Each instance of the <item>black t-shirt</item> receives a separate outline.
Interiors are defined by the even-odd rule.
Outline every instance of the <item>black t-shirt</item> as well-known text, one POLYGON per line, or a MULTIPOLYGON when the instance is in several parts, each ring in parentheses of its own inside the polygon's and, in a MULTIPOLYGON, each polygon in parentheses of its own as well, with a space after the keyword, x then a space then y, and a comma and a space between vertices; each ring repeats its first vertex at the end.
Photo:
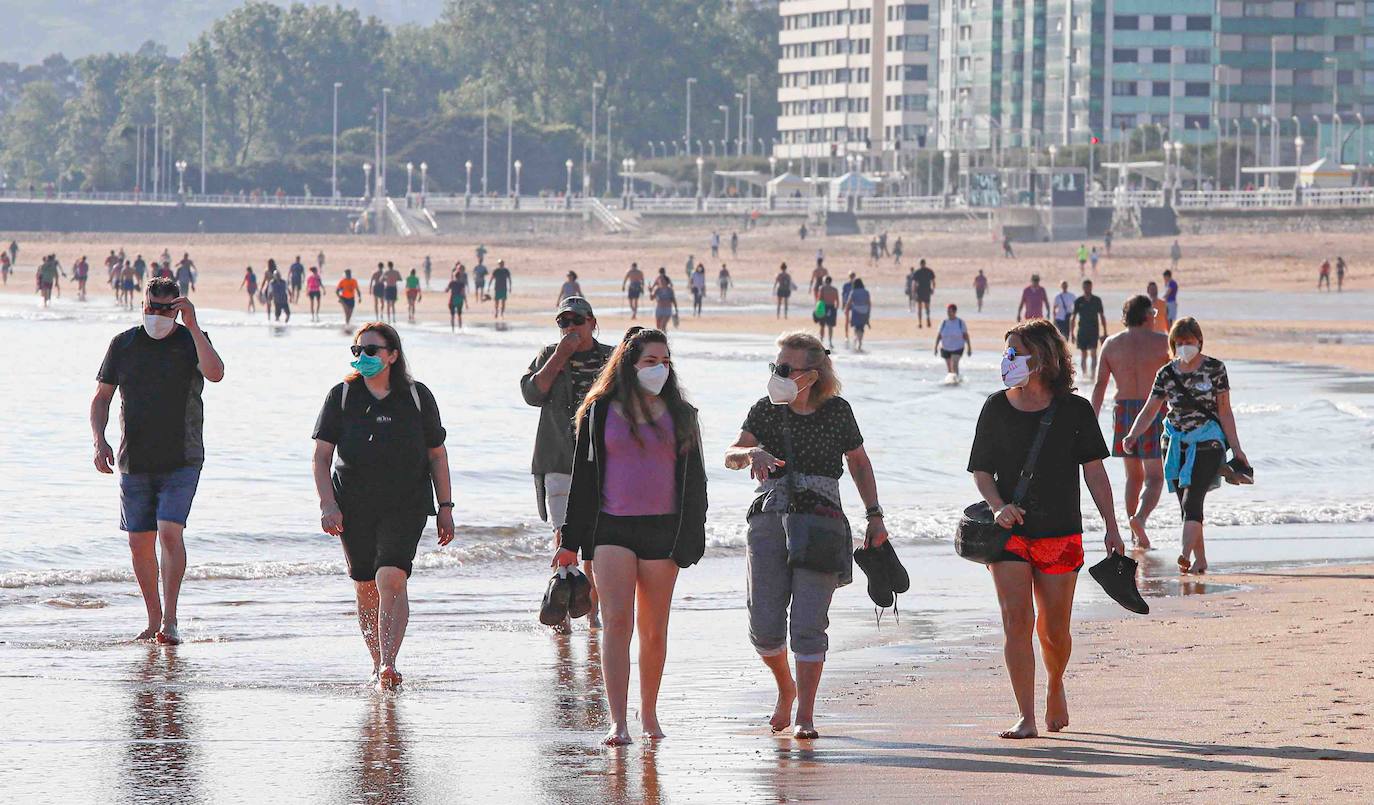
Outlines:
POLYGON ((332 443, 337 446, 333 485, 342 508, 365 507, 370 510, 434 511, 427 450, 444 445, 446 435, 435 399, 429 389, 421 383, 414 384, 422 406, 418 412, 409 388, 397 387, 383 399, 377 400, 359 378, 350 384, 345 411, 341 404, 343 382, 331 389, 319 414, 312 438, 332 443))
MULTIPOLYGON (((1083 530, 1080 500, 1080 465, 1108 457, 1109 452, 1090 403, 1077 395, 1070 394, 1061 398, 1038 460, 1027 494, 1021 505, 1026 510, 1025 523, 1014 527, 1013 533, 1033 539, 1081 534, 1083 530)), ((980 414, 967 468, 969 472, 981 471, 992 473, 1003 501, 1010 502, 1039 424, 1042 411, 1022 412, 1012 406, 1005 391, 998 391, 987 399, 980 414)))
POLYGON ((1095 296, 1090 297, 1084 296, 1078 297, 1074 303, 1073 311, 1077 318, 1077 331, 1081 338, 1096 338, 1099 334, 1099 321, 1104 309, 1101 297, 1095 296))
POLYGON ((491 273, 491 280, 496 291, 505 291, 510 286, 511 274, 508 268, 499 267, 491 273))
POLYGON ((203 466, 204 459, 202 390, 204 383, 190 330, 179 324, 165 339, 154 339, 139 325, 113 338, 96 376, 99 382, 117 386, 121 397, 120 416, 122 435, 118 455, 118 469, 124 473, 166 472, 189 466, 203 466))
POLYGON ((933 285, 935 278, 935 273, 929 267, 924 267, 915 271, 913 278, 916 293, 920 295, 930 295, 933 289, 933 285))
POLYGON ((772 478, 782 477, 788 469, 794 469, 801 474, 841 478, 844 466, 844 454, 863 445, 863 439, 849 403, 841 397, 833 397, 810 415, 795 414, 788 405, 775 405, 765 396, 751 408, 742 427, 744 431, 754 435, 763 449, 772 455, 787 461, 786 467, 774 471, 772 478), (795 454, 788 459, 783 432, 784 421, 789 422, 795 454))

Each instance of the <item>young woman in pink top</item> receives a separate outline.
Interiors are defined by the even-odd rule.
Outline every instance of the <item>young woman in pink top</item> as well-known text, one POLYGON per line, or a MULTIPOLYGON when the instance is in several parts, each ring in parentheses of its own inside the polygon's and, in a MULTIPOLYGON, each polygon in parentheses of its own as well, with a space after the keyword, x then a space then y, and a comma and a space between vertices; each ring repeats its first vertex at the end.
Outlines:
POLYGON ((603 621, 601 661, 612 725, 602 743, 615 746, 632 743, 626 717, 630 669, 629 646, 638 621, 642 736, 652 740, 664 737, 655 711, 666 655, 666 638, 672 595, 679 569, 696 563, 704 553, 707 496, 697 411, 682 398, 664 332, 633 326, 613 352, 576 413, 577 434, 567 518, 560 532, 555 566, 575 565, 578 551, 593 562, 603 621))
POLYGON ((312 266, 306 279, 306 290, 308 296, 312 321, 318 322, 321 303, 323 283, 318 268, 312 266))

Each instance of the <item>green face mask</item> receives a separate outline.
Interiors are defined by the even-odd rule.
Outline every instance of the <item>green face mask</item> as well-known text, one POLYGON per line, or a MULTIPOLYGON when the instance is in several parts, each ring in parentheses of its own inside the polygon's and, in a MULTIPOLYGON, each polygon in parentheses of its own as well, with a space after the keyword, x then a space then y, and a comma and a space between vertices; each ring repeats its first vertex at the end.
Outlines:
POLYGON ((350 363, 350 366, 356 370, 365 378, 370 378, 378 374, 385 368, 385 364, 380 357, 376 356, 368 355, 364 353, 355 360, 350 363))

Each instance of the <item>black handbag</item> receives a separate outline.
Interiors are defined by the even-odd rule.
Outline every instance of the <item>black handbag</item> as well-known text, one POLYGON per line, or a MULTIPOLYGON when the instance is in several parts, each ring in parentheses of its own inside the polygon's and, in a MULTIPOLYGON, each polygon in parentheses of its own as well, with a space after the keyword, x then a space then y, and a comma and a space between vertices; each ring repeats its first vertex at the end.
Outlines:
POLYGON ((786 480, 790 503, 782 518, 787 543, 788 567, 794 569, 802 568, 825 573, 839 573, 848 570, 851 560, 852 538, 848 521, 842 512, 837 511, 832 515, 800 510, 797 503, 797 490, 793 474, 795 465, 790 425, 790 411, 783 410, 783 433, 787 465, 786 480))
MULTIPOLYGON (((990 564, 999 561, 1011 536, 1011 530, 1000 527, 996 521, 996 514, 986 501, 981 500, 966 508, 956 531, 955 540, 955 550, 960 557, 983 564, 990 564)), ((1053 400, 1040 419, 1038 430, 1030 448, 1011 501, 1012 504, 1019 505, 1027 493, 1041 449, 1053 420, 1058 401, 1053 400)))

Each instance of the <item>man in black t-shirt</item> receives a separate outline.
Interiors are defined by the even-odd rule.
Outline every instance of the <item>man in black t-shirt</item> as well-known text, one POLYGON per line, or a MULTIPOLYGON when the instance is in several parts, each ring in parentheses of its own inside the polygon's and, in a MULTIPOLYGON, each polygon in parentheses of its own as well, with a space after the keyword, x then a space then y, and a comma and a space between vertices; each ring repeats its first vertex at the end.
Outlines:
MULTIPOLYGON (((532 362, 519 384, 526 404, 541 408, 531 469, 534 477, 540 518, 549 522, 556 536, 564 523, 571 486, 574 446, 574 415, 612 351, 612 347, 597 342, 594 336, 597 324, 591 304, 582 296, 568 296, 560 302, 554 318, 562 337, 559 342, 546 346, 532 362)), ((592 577, 591 562, 584 562, 584 570, 592 577)), ((589 617, 594 624, 597 616, 594 608, 589 617)))
POLYGON ((1069 322, 1069 332, 1076 334, 1075 341, 1081 353, 1081 369, 1084 374, 1089 376, 1096 375, 1099 345, 1107 338, 1107 326, 1102 299, 1092 294, 1093 284, 1091 280, 1085 280, 1082 285, 1083 293, 1074 303, 1069 322), (1089 367, 1089 357, 1091 357, 1091 371, 1089 367))
POLYGON ((183 534, 204 460, 202 389, 205 381, 218 382, 224 377, 224 363, 198 325, 194 305, 179 294, 176 282, 165 277, 149 281, 144 303, 143 324, 114 337, 98 372, 98 388, 91 408, 96 470, 112 475, 117 467, 120 475, 121 529, 127 532, 135 571, 148 615, 147 627, 136 639, 175 644, 181 642, 177 626, 177 600, 186 562, 183 534), (110 405, 117 389, 121 397, 120 419, 122 434, 117 457, 105 437, 110 405), (164 581, 159 599, 159 569, 164 581), (162 544, 162 568, 156 550, 162 544))
POLYGON ((912 278, 918 324, 919 329, 922 325, 920 320, 924 311, 925 322, 924 326, 931 327, 930 305, 935 287, 935 273, 926 264, 925 260, 921 259, 918 268, 914 273, 912 278))

